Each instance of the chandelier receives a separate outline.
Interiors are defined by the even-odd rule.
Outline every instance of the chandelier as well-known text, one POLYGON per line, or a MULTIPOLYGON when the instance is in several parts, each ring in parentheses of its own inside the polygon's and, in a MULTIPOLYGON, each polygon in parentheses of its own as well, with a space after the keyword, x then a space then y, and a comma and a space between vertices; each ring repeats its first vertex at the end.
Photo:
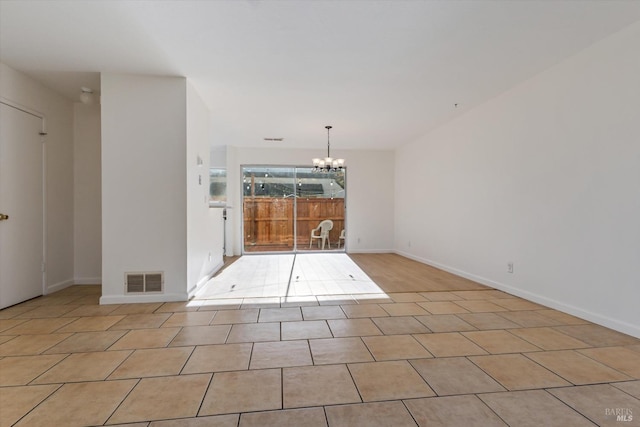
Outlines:
POLYGON ((313 165, 313 172, 335 172, 343 170, 344 166, 345 160, 340 158, 338 159, 333 159, 330 154, 330 146, 329 133, 332 126, 324 126, 327 130, 327 155, 324 159, 320 158, 316 158, 312 159, 313 165))

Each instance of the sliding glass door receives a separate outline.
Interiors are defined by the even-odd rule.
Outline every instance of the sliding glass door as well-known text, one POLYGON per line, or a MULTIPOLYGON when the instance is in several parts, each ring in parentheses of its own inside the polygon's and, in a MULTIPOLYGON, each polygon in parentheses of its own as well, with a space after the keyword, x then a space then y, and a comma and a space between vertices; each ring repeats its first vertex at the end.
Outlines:
POLYGON ((243 167, 242 175, 243 179, 243 214, 244 236, 244 252, 290 252, 295 249, 294 230, 295 223, 292 219, 294 214, 295 187, 294 183, 295 173, 295 168, 243 167))
POLYGON ((344 172, 334 172, 314 173, 311 168, 296 168, 297 184, 296 213, 297 251, 330 250, 344 249, 345 191, 344 172))
POLYGON ((313 173, 311 168, 263 166, 242 166, 243 204, 243 253, 250 253, 313 251, 344 251, 345 233, 345 172, 313 173))

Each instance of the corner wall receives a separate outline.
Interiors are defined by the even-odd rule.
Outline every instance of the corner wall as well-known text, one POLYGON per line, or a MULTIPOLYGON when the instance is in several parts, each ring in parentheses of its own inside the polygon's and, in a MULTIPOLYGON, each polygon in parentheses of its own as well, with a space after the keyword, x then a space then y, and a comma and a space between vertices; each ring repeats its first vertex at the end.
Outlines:
POLYGON ((101 74, 102 138, 102 236, 103 294, 101 304, 128 302, 159 301, 187 300, 187 255, 186 136, 186 79, 178 77, 163 77, 111 74, 101 74), (164 294, 124 295, 124 272, 142 272, 164 271, 164 294))
POLYGON ((187 81, 187 129, 186 164, 187 174, 186 178, 187 198, 187 292, 191 297, 200 286, 205 284, 208 278, 223 265, 223 228, 222 209, 209 209, 209 172, 211 143, 209 111, 193 86, 187 81))
POLYGON ((101 113, 99 104, 87 105, 80 103, 74 103, 74 154, 73 159, 74 181, 74 283, 79 284, 102 284, 102 262, 101 249, 102 245, 101 224, 101 113))
POLYGON ((640 22, 606 39, 397 151, 396 170, 395 250, 399 253, 635 336, 640 337, 639 283, 640 271, 640 121, 640 55, 640 22), (507 273, 507 262, 514 262, 514 274, 507 273))

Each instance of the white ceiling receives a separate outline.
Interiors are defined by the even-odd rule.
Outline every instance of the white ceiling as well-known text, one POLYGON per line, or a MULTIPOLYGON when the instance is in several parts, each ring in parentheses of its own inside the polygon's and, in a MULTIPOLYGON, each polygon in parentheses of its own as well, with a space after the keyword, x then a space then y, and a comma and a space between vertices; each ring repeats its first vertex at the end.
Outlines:
POLYGON ((262 146, 320 148, 326 143, 325 125, 332 124, 332 149, 390 149, 412 141, 423 134, 640 19, 640 1, 483 0, 407 1, 176 1, 0 0, 0 61, 26 73, 77 102, 81 85, 99 89, 99 72, 132 73, 185 76, 193 83, 212 112, 213 145, 262 146), (283 143, 263 142, 264 137, 284 137, 283 143))

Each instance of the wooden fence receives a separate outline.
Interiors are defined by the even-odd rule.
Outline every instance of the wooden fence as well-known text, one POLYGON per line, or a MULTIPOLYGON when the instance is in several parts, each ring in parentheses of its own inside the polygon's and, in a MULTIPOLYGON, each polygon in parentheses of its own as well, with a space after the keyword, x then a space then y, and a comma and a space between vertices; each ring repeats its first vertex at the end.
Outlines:
MULTIPOLYGON (((293 249, 294 233, 294 198, 254 197, 244 197, 243 205, 244 221, 244 240, 245 248, 258 247, 276 247, 280 250, 293 249)), ((337 247, 338 242, 341 231, 344 227, 344 198, 299 198, 296 200, 297 206, 297 244, 300 249, 309 248, 311 230, 316 227, 322 220, 331 219, 334 225, 329 237, 332 247, 337 247)))

